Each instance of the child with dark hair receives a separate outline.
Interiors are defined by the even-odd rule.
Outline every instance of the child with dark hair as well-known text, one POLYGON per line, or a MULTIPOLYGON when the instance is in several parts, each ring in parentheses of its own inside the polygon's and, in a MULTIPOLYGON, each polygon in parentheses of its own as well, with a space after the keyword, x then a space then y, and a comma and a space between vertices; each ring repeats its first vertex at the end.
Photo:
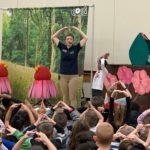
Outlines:
POLYGON ((22 130, 22 132, 24 128, 31 124, 34 124, 35 123, 35 119, 31 111, 25 104, 21 103, 22 104, 15 104, 11 105, 7 112, 5 119, 5 124, 8 125, 10 124, 14 126, 13 127, 17 128, 18 130, 22 130), (13 114, 14 110, 18 111, 15 114, 14 112, 13 114))
POLYGON ((54 137, 54 139, 60 139, 61 137, 62 143, 61 141, 60 149, 66 149, 66 144, 71 133, 72 128, 75 122, 79 120, 80 118, 79 112, 75 109, 72 107, 71 107, 64 102, 63 101, 59 101, 51 110, 49 113, 50 116, 54 115, 53 116, 54 120, 56 123, 58 125, 63 128, 64 132, 63 133, 55 132, 54 137))
POLYGON ((104 100, 102 96, 94 96, 91 101, 91 104, 103 115, 104 119, 104 121, 106 121, 108 117, 109 113, 109 109, 106 109, 104 106, 104 100))
POLYGON ((97 107, 103 107, 104 105, 104 100, 102 96, 94 96, 93 98, 92 96, 91 102, 93 106, 97 109, 99 108, 97 107))
POLYGON ((57 115, 54 116, 54 120, 56 123, 64 128, 67 126, 67 122, 68 120, 67 115, 63 112, 59 112, 55 114, 57 115))
POLYGON ((84 131, 79 133, 76 135, 77 142, 77 146, 76 150, 85 150, 83 149, 88 150, 97 150, 97 148, 96 144, 93 139, 94 132, 92 135, 92 133, 88 131, 84 131))
POLYGON ((72 127, 73 126, 69 127, 71 126, 67 126, 68 121, 67 114, 66 116, 65 112, 57 112, 54 116, 54 120, 57 124, 58 125, 64 130, 64 133, 61 133, 57 132, 53 135, 54 139, 61 139, 61 141, 62 141, 60 146, 60 150, 65 150, 67 146, 67 141, 71 133, 72 127))
POLYGON ((85 150, 83 149, 88 150, 97 150, 97 147, 93 141, 86 141, 86 142, 78 144, 76 150, 85 150))
POLYGON ((89 127, 86 121, 84 120, 80 120, 78 121, 74 124, 70 138, 67 146, 69 147, 66 147, 70 150, 75 150, 77 146, 77 138, 76 137, 78 133, 85 131, 89 131, 89 127))
POLYGON ((0 96, 0 98, 2 102, 2 104, 6 110, 8 110, 10 106, 14 103, 22 103, 22 101, 16 98, 11 95, 6 93, 2 93, 0 96))
POLYGON ((91 130, 94 134, 96 131, 96 129, 98 125, 104 121, 104 119, 101 113, 97 110, 96 109, 92 104, 88 104, 90 105, 90 107, 80 115, 80 118, 86 121, 87 122, 90 129, 90 132, 91 130))
POLYGON ((67 126, 72 126, 74 123, 75 122, 80 119, 80 115, 78 111, 74 108, 73 107, 68 105, 68 104, 63 101, 59 101, 55 106, 51 108, 48 114, 49 117, 51 117, 55 116, 56 112, 57 114, 57 109, 59 111, 60 109, 62 113, 63 111, 67 116, 68 121, 67 122, 67 126))

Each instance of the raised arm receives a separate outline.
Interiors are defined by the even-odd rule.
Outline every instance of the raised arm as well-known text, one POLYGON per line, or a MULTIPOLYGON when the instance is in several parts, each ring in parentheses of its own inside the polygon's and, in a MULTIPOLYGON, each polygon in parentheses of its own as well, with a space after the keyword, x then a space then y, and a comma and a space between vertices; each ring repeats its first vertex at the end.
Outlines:
POLYGON ((11 106, 8 110, 5 117, 5 124, 6 126, 10 124, 10 120, 12 115, 13 110, 21 105, 19 104, 15 104, 11 105, 11 106))
POLYGON ((73 29, 79 32, 81 36, 82 39, 80 41, 80 45, 81 47, 85 46, 86 42, 88 39, 86 34, 78 28, 74 26, 71 26, 71 29, 73 29))
POLYGON ((141 114, 138 116, 137 121, 138 124, 143 124, 143 121, 146 116, 150 114, 150 109, 145 110, 142 114, 141 114))
POLYGON ((39 141, 42 141, 46 146, 47 144, 48 150, 57 150, 53 143, 49 140, 45 134, 41 132, 36 132, 36 133, 38 137, 39 138, 35 138, 39 141))
POLYGON ((119 81, 119 82, 123 89, 127 92, 129 97, 130 97, 131 100, 132 96, 130 92, 126 86, 122 81, 119 81))
POLYGON ((90 102, 91 108, 95 113, 97 116, 99 120, 98 124, 104 122, 104 118, 101 113, 102 112, 100 112, 96 109, 95 108, 90 102))
POLYGON ((31 125, 32 124, 36 123, 35 122, 35 119, 33 113, 32 115, 32 111, 28 108, 29 107, 24 104, 22 102, 21 105, 22 109, 28 113, 31 125))
POLYGON ((18 141, 15 145, 12 150, 19 150, 24 148, 24 146, 27 150, 28 149, 31 147, 30 140, 28 139, 30 135, 34 134, 36 132, 28 131, 27 130, 26 134, 21 137, 19 141, 18 139, 18 141))
POLYGON ((105 59, 103 57, 101 60, 101 69, 105 72, 106 76, 108 73, 108 71, 106 67, 105 66, 105 59))
POLYGON ((59 37, 58 39, 59 34, 68 29, 68 27, 64 27, 62 28, 56 32, 51 36, 51 38, 54 42, 57 46, 59 42, 59 37))

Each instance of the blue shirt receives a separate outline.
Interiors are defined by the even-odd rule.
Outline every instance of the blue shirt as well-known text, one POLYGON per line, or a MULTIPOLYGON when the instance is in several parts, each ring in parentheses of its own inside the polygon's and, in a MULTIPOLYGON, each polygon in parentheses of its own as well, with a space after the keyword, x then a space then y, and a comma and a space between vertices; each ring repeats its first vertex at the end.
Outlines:
POLYGON ((58 46, 61 52, 61 56, 60 69, 60 74, 69 75, 73 75, 78 74, 78 55, 79 51, 81 48, 80 43, 76 44, 78 45, 73 45, 69 48, 67 48, 67 46, 61 42, 59 40, 59 42, 58 46))

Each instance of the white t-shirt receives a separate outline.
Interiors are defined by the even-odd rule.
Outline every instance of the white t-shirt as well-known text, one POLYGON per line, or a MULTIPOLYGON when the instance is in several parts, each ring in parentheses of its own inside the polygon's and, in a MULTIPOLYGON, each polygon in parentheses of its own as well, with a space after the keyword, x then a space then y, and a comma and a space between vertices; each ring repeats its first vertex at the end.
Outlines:
POLYGON ((106 76, 108 73, 108 72, 105 66, 104 67, 105 60, 103 57, 101 60, 101 70, 96 71, 96 72, 93 79, 92 85, 92 89, 101 90, 103 90, 103 86, 104 80, 106 76))

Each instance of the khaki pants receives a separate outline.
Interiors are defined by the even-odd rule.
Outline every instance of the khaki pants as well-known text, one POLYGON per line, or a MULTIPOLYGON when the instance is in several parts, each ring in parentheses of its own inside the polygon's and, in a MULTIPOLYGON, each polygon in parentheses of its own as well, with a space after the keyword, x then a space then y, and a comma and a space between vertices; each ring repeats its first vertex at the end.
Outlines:
POLYGON ((63 97, 63 101, 69 105, 74 106, 72 107, 77 107, 77 92, 79 79, 78 75, 64 75, 60 74, 60 86, 62 93, 63 97))

